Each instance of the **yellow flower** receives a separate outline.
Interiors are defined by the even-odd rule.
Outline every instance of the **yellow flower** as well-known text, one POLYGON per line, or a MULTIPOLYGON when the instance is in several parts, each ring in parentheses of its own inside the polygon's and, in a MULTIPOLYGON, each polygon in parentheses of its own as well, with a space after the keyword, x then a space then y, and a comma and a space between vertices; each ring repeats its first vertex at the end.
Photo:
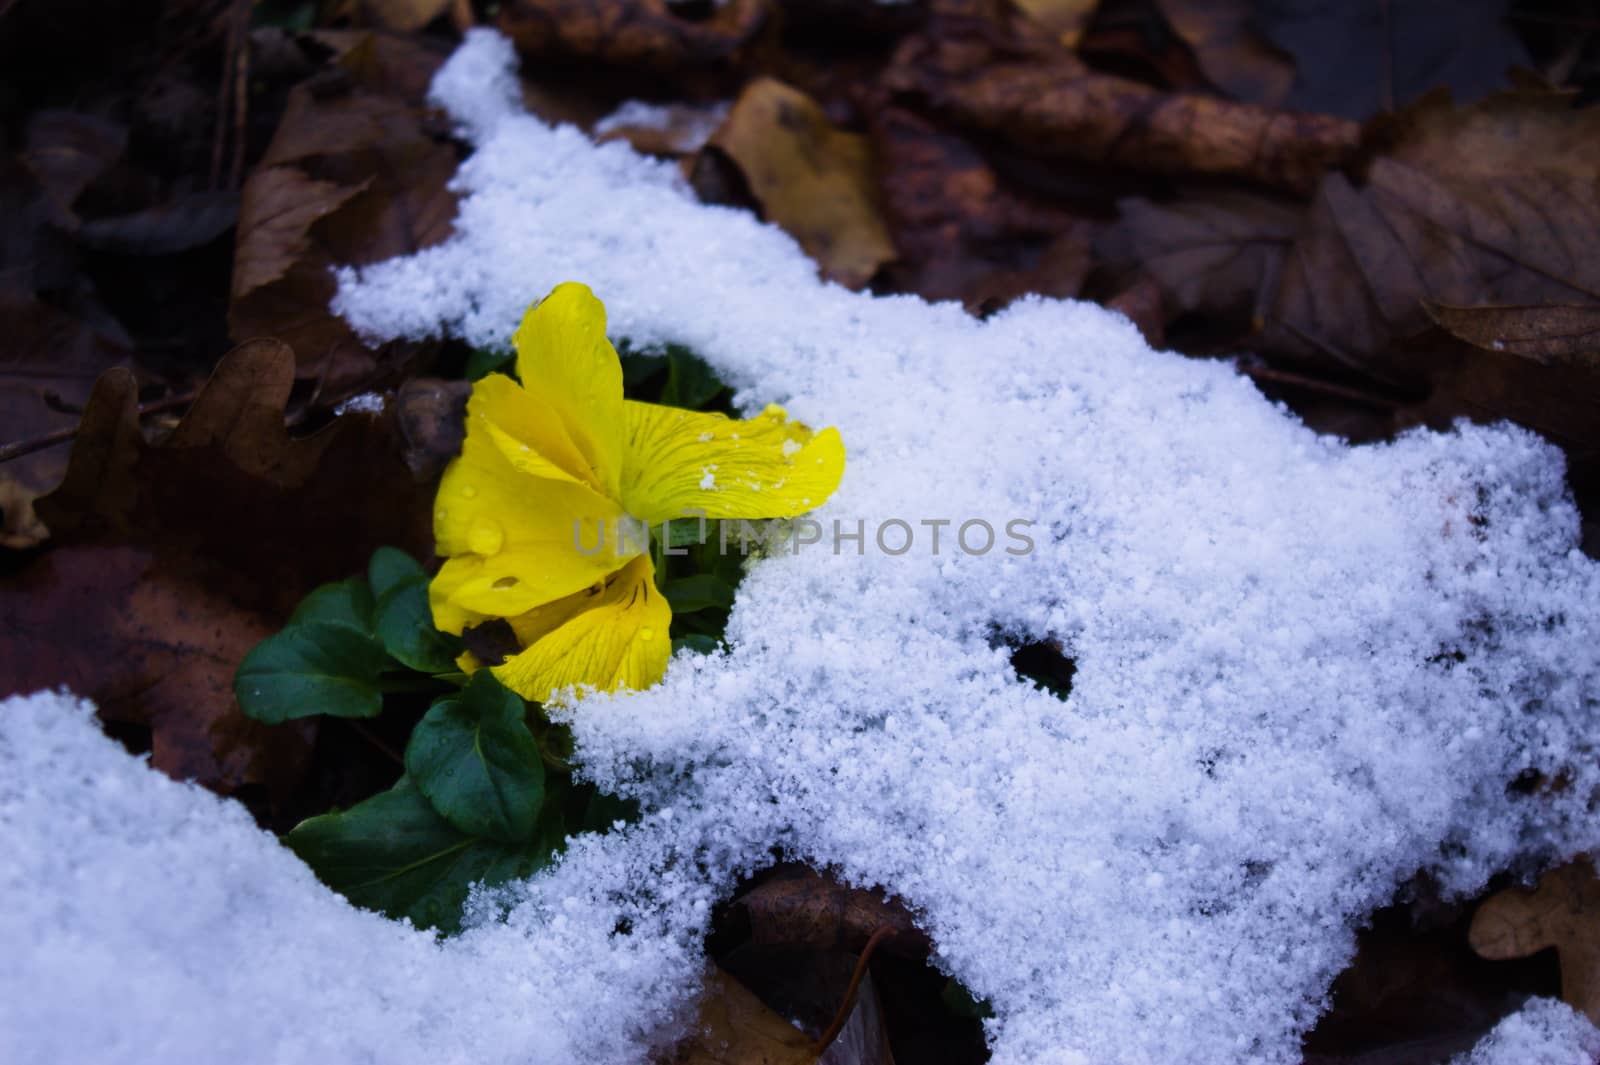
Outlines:
POLYGON ((619 536, 623 529, 701 513, 707 518, 790 518, 825 502, 841 480, 846 456, 837 429, 812 433, 775 406, 748 420, 624 400, 620 360, 606 336, 605 308, 585 285, 566 282, 529 311, 513 338, 521 383, 495 373, 473 385, 463 449, 443 476, 435 509, 436 550, 448 559, 429 587, 435 625, 452 634, 496 617, 508 620, 523 650, 492 669, 502 683, 536 701, 570 685, 642 689, 661 679, 670 655, 670 607, 657 589, 646 535, 619 536))

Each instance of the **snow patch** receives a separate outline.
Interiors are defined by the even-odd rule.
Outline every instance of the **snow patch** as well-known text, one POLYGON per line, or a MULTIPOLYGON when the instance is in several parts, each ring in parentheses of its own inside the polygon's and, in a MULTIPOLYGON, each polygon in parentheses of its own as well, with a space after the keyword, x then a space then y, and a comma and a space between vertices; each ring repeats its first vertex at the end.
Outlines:
POLYGON ((1470 1051, 1452 1058, 1450 1065, 1593 1065, 1600 1053, 1600 1031, 1584 1016, 1563 1003, 1550 998, 1533 998, 1521 1010, 1504 1019, 1470 1051))

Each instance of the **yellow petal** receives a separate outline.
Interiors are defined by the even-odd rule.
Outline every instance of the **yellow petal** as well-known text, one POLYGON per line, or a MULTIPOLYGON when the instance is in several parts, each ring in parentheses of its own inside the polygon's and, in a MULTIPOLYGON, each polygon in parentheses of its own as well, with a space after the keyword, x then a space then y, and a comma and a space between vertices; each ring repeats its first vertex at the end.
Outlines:
POLYGON ((446 470, 436 499, 434 529, 438 553, 449 557, 429 589, 436 623, 444 631, 459 632, 461 626, 486 617, 512 617, 593 584, 645 547, 637 536, 625 544, 614 533, 627 518, 618 504, 579 482, 519 473, 481 424, 470 422, 462 453, 446 470))
POLYGON ((651 523, 703 511, 707 518, 789 518, 821 505, 837 487, 844 471, 845 451, 837 430, 830 428, 814 434, 806 426, 788 421, 781 407, 770 407, 756 418, 736 422, 721 415, 628 401, 624 404, 627 438, 620 497, 630 514, 651 523))
POLYGON ((588 469, 590 479, 604 494, 614 496, 620 469, 623 391, 620 360, 606 336, 605 308, 586 285, 570 282, 557 286, 544 300, 530 309, 512 339, 517 352, 517 370, 525 389, 554 412, 588 469))
POLYGON ((549 404, 503 374, 489 374, 474 384, 467 412, 467 431, 484 433, 516 470, 529 475, 584 484, 603 494, 605 490, 568 434, 561 419, 549 404))
POLYGON ((670 607, 654 585, 653 567, 648 556, 639 556, 593 588, 510 621, 526 649, 492 670, 502 683, 527 699, 545 702, 552 693, 572 686, 591 686, 604 692, 624 687, 640 691, 662 679, 670 653, 670 607))

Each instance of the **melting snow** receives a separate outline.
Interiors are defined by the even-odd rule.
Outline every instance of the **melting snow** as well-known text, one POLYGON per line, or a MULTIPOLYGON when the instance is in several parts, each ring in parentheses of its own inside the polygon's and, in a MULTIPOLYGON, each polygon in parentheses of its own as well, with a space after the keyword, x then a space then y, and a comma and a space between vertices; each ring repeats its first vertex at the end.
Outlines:
MULTIPOLYGON (((342 276, 337 308, 372 338, 450 332, 479 345, 503 346, 527 304, 564 279, 586 280, 609 306, 613 335, 693 348, 734 383, 747 410, 777 401, 809 425, 838 425, 850 451, 845 483, 816 519, 875 529, 899 520, 918 535, 905 554, 828 539, 760 561, 740 588, 726 655, 678 658, 659 688, 569 708, 587 772, 641 799, 648 816, 630 831, 580 843, 555 873, 478 902, 476 929, 447 946, 342 907, 225 805, 140 770, 76 719, 52 725, 44 699, 0 709, 0 814, 24 854, 7 899, 40 882, 66 886, 0 909, 6 938, 0 1032, 57 1029, 66 1049, 84 1032, 165 1028, 176 1050, 226 1038, 242 1059, 364 1058, 577 1061, 639 1060, 649 1039, 669 1039, 690 996, 710 903, 777 846, 864 884, 887 884, 921 914, 945 968, 992 1002, 996 1062, 1293 1062, 1364 917, 1421 870, 1454 892, 1600 843, 1587 803, 1600 778, 1588 739, 1600 701, 1600 568, 1580 554, 1559 451, 1515 427, 1467 427, 1359 449, 1311 433, 1225 365, 1150 351, 1125 319, 1089 305, 1032 300, 984 322, 911 298, 877 299, 820 283, 792 240, 743 213, 695 204, 671 168, 522 114, 507 42, 477 31, 440 73, 434 91, 478 147, 457 178, 464 197, 455 238, 436 249, 342 276), (1066 702, 1017 679, 997 639, 1061 641, 1078 667, 1066 702), (931 552, 926 522, 1032 522, 1030 552, 931 552), (1533 795, 1507 785, 1528 773, 1565 774, 1569 787, 1533 795)), ((1503 1025, 1490 1042, 1592 1032, 1550 1009, 1503 1025)), ((128 1057, 172 1058, 130 1041, 128 1057)))

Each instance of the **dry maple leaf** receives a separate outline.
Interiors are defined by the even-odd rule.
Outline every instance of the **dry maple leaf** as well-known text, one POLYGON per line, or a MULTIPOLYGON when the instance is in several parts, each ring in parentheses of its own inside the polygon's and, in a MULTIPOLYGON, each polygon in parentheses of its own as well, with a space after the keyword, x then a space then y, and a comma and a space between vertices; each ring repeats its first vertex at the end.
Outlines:
POLYGON ((1494 960, 1520 958, 1553 946, 1559 955, 1562 999, 1600 1024, 1600 883, 1590 862, 1582 859, 1543 874, 1535 891, 1517 887, 1497 893, 1482 904, 1474 916, 1468 937, 1473 948, 1480 956, 1494 960))

